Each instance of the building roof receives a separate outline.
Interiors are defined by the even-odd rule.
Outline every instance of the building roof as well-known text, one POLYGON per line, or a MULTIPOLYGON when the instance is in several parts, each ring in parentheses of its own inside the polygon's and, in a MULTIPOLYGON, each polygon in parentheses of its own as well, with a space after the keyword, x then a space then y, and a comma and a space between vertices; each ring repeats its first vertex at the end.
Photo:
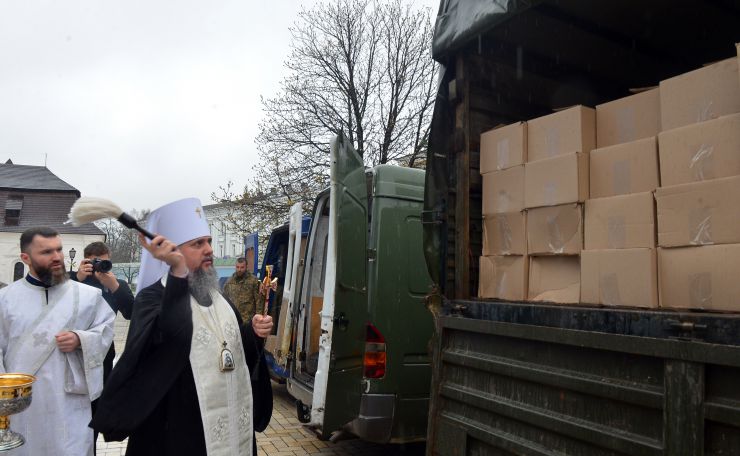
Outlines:
POLYGON ((80 192, 74 187, 62 180, 45 167, 40 166, 16 165, 9 160, 5 163, 0 165, 0 232, 22 233, 27 228, 38 226, 47 226, 55 229, 62 234, 76 234, 105 235, 102 231, 93 224, 87 224, 77 227, 65 223, 71 206, 80 196, 80 192), (8 221, 9 213, 17 211, 16 220, 13 224, 8 221))
POLYGON ((62 234, 78 234, 101 235, 105 234, 97 227, 91 223, 76 227, 70 224, 65 224, 71 207, 78 197, 76 193, 71 192, 16 190, 8 190, 0 188, 0 211, 7 207, 12 198, 22 197, 22 206, 20 210, 20 217, 17 225, 5 225, 5 213, 0 212, 0 232, 7 232, 20 233, 31 227, 40 226, 47 226, 57 230, 62 234))
POLYGON ((0 188, 7 189, 17 189, 37 191, 54 191, 75 192, 77 196, 80 196, 79 190, 67 183, 51 172, 48 168, 41 166, 17 165, 9 161, 0 165, 0 188))

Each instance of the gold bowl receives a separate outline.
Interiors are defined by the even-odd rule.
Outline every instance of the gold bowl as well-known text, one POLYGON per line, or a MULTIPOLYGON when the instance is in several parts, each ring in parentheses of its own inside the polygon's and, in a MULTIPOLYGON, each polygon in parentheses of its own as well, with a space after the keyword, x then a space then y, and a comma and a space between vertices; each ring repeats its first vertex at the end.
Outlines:
POLYGON ((31 404, 32 396, 32 384, 35 380, 34 376, 16 373, 7 373, 5 374, 0 374, 0 451, 6 451, 20 446, 24 444, 25 440, 22 435, 11 430, 10 425, 9 415, 16 414, 22 412, 31 404))

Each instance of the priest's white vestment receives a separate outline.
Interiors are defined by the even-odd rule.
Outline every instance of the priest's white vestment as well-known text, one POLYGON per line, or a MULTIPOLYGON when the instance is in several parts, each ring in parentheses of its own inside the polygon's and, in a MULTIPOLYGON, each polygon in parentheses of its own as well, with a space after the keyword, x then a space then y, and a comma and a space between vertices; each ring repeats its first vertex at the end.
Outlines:
POLYGON ((27 441, 24 445, 8 452, 8 456, 84 456, 93 454, 93 430, 87 426, 91 419, 90 403, 100 395, 103 387, 103 361, 113 338, 114 314, 98 289, 69 280, 62 284, 47 288, 33 285, 27 279, 21 279, 0 290, 0 372, 14 372, 34 375, 32 402, 28 409, 10 417, 11 429, 22 434, 27 441), (56 346, 55 335, 63 331, 72 331, 80 338, 81 347, 72 352, 63 353, 56 346))

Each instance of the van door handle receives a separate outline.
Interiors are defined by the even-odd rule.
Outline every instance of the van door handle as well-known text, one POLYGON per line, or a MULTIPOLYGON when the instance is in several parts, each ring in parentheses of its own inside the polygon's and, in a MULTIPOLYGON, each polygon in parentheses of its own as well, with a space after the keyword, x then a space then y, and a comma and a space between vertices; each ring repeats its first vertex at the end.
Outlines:
POLYGON ((348 329, 349 320, 348 320, 343 312, 341 312, 338 316, 334 317, 333 320, 334 324, 338 325, 339 329, 344 330, 348 329))

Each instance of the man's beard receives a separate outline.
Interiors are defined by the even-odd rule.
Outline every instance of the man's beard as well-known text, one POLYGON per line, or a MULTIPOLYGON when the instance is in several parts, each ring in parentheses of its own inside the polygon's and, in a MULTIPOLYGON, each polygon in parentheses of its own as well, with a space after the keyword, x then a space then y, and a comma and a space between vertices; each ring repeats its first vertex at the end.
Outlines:
POLYGON ((237 278, 242 278, 246 276, 247 272, 248 271, 236 271, 235 273, 237 278))
POLYGON ((53 286, 61 284, 65 282, 68 278, 67 274, 64 268, 60 268, 56 270, 52 270, 51 267, 44 268, 37 264, 31 259, 32 266, 34 270, 38 277, 36 278, 48 286, 53 286))
POLYGON ((189 291, 199 304, 206 306, 211 305, 212 299, 210 294, 212 290, 218 290, 218 276, 216 272, 213 268, 206 268, 208 269, 199 268, 188 276, 189 287, 189 291))

